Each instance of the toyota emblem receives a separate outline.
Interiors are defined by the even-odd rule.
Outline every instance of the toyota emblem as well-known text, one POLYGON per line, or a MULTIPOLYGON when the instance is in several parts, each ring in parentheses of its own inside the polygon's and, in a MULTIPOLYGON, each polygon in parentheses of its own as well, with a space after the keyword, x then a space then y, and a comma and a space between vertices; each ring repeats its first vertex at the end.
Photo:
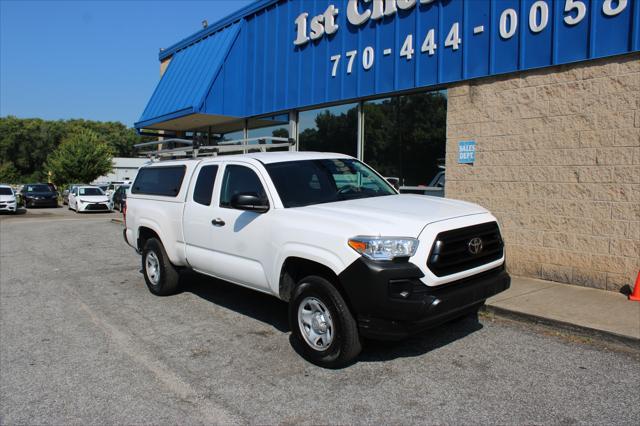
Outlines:
POLYGON ((468 250, 472 255, 476 255, 480 253, 483 249, 483 242, 481 238, 477 237, 476 237, 472 239, 471 239, 468 244, 468 250))

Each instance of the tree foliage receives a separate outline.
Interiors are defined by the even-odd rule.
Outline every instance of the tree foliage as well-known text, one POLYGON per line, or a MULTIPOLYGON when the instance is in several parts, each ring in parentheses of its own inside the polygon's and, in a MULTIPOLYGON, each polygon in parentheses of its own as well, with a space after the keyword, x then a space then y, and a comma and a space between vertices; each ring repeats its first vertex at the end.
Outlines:
POLYGON ((81 129, 65 138, 55 151, 47 159, 45 168, 52 173, 52 179, 58 186, 72 182, 91 182, 97 178, 110 172, 112 168, 112 147, 102 140, 99 134, 91 130, 81 129))
POLYGON ((48 172, 43 168, 49 154, 56 150, 63 140, 83 130, 89 130, 96 134, 100 140, 109 145, 114 156, 125 157, 131 156, 134 152, 133 145, 142 141, 135 130, 117 122, 101 122, 82 120, 66 120, 50 121, 39 119, 23 119, 10 116, 0 118, 0 181, 4 182, 15 183, 30 181, 46 181, 48 172))
POLYGON ((4 162, 0 164, 0 182, 15 182, 19 179, 19 175, 17 170, 14 165, 10 162, 4 162))

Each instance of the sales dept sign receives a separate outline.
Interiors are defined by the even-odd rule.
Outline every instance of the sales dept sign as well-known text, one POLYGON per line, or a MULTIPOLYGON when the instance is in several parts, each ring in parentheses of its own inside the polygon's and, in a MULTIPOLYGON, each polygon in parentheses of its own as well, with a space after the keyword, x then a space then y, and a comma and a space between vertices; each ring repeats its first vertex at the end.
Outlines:
MULTIPOLYGON (((368 71, 382 58, 396 56, 400 62, 428 58, 438 54, 448 56, 434 69, 438 74, 437 81, 452 81, 497 73, 556 64, 638 50, 638 36, 632 37, 632 26, 639 26, 632 14, 634 0, 514 0, 494 1, 479 0, 347 0, 344 11, 330 3, 323 12, 312 16, 308 11, 301 12, 295 20, 295 38, 292 43, 300 49, 312 41, 319 41, 339 32, 344 24, 363 30, 374 22, 376 27, 417 12, 422 16, 411 24, 405 19, 401 25, 410 25, 410 33, 404 30, 360 44, 342 52, 329 51, 327 72, 334 78, 341 73, 350 74, 358 68, 368 71), (465 64, 450 56, 463 47, 463 39, 467 50, 465 64), (466 67, 464 71, 450 72, 449 67, 466 67), (598 38, 591 34, 597 29, 602 33, 598 38)), ((422 72, 431 72, 425 64, 422 72)))
POLYGON ((475 158, 476 142, 474 141, 459 141, 459 152, 458 163, 463 164, 472 164, 475 162, 475 158))

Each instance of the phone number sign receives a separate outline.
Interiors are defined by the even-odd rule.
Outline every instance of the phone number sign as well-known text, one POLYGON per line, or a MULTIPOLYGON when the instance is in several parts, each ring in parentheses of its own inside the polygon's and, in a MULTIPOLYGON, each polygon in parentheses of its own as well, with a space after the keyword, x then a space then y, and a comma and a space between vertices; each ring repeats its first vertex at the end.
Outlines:
POLYGON ((314 80, 308 93, 311 98, 319 95, 326 99, 310 99, 314 102, 322 100, 362 96, 553 65, 630 52, 640 50, 640 0, 338 0, 327 2, 300 2, 300 8, 292 14, 289 47, 302 61, 300 79, 305 73, 314 80), (353 79, 356 84, 346 84, 353 79))

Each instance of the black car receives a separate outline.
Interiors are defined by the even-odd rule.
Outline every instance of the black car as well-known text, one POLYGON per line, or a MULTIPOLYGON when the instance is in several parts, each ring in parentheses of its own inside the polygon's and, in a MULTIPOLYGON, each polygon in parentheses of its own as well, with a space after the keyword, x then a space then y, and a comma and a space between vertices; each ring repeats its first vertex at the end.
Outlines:
POLYGON ((25 184, 20 193, 25 207, 58 207, 58 193, 52 184, 34 183, 36 184, 25 184))
POLYGON ((113 195, 112 200, 113 204, 113 208, 122 212, 126 202, 127 194, 127 190, 131 187, 128 185, 122 185, 117 188, 113 195))

